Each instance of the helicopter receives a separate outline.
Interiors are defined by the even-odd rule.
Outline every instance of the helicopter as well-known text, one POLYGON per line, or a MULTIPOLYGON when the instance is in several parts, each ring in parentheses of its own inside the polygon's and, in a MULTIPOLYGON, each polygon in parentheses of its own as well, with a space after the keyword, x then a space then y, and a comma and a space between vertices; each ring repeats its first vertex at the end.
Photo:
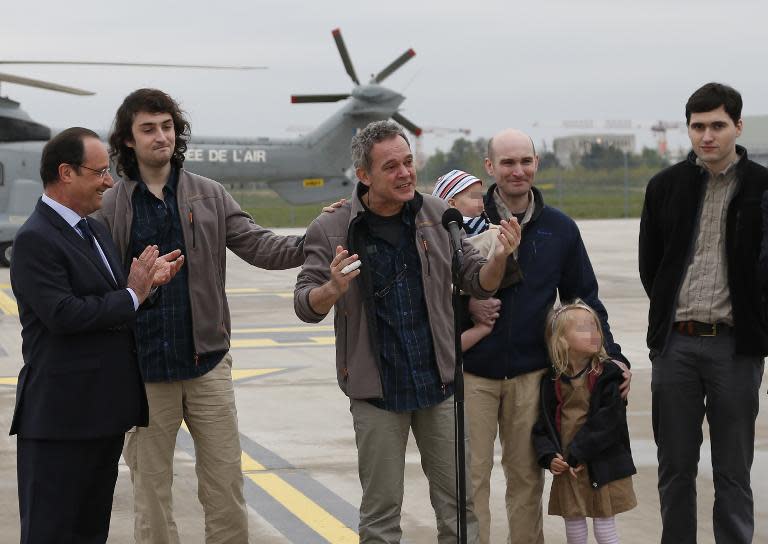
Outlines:
MULTIPOLYGON (((224 183, 249 183, 264 182, 282 198, 292 204, 327 202, 349 195, 356 180, 349 153, 350 142, 356 132, 373 121, 392 119, 418 137, 422 130, 398 111, 404 96, 380 84, 415 55, 414 49, 408 49, 364 84, 359 81, 339 28, 331 32, 347 74, 355 85, 350 92, 335 94, 302 94, 290 96, 293 104, 321 103, 346 101, 343 106, 311 132, 293 139, 255 138, 194 138, 190 140, 185 157, 185 167, 196 173, 224 183)), ((35 121, 11 98, 0 96, 0 266, 10 266, 13 238, 32 210, 43 191, 38 170, 42 149, 53 133, 50 128, 35 121)), ((89 95, 93 92, 49 82, 0 73, 0 81, 79 95, 89 95)), ((254 69, 259 67, 228 67, 133 63, 0 61, 0 64, 76 64, 134 66, 158 66, 192 68, 254 69)))

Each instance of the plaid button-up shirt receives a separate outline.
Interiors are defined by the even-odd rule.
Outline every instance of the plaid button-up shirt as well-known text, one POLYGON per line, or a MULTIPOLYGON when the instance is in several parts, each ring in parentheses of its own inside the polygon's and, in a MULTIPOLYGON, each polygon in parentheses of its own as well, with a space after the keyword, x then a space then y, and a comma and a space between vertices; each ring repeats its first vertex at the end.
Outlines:
POLYGON ((369 229, 367 234, 365 251, 370 270, 373 290, 372 300, 375 310, 381 365, 383 399, 371 399, 371 403, 380 408, 396 412, 411 411, 436 405, 453 394, 453 384, 442 384, 437 366, 422 282, 420 263, 415 243, 413 218, 407 213, 408 205, 398 217, 401 222, 402 233, 397 248, 369 229))
MULTIPOLYGON (((198 377, 208 372, 222 359, 226 352, 195 354, 192 325, 192 318, 188 287, 188 266, 183 266, 171 282, 159 288, 152 300, 141 307, 137 315, 136 328, 138 359, 145 382, 170 382, 198 377)), ((130 257, 138 257, 147 245, 157 245, 161 255, 176 249, 186 252, 176 197, 178 181, 178 171, 174 168, 163 190, 163 201, 151 193, 144 182, 140 180, 132 198, 133 218, 131 228, 130 257)))

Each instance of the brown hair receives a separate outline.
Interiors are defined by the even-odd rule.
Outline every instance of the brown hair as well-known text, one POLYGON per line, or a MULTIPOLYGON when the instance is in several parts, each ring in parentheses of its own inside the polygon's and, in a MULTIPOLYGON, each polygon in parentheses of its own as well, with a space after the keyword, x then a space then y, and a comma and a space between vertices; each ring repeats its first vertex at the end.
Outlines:
POLYGON ((144 88, 135 91, 126 97, 116 113, 111 133, 109 137, 110 157, 115 162, 118 175, 135 178, 138 174, 138 165, 134 149, 127 146, 126 141, 133 141, 132 125, 135 115, 141 112, 154 113, 167 113, 171 115, 173 121, 175 134, 175 146, 171 159, 172 166, 182 168, 191 131, 189 123, 185 117, 177 102, 162 90, 144 88))

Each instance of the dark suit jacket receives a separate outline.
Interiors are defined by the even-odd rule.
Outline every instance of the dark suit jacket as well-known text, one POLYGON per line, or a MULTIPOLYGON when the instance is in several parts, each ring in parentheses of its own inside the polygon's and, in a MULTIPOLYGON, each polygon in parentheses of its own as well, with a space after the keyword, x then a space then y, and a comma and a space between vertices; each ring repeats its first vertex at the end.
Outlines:
POLYGON ((119 435, 135 425, 146 426, 148 415, 146 395, 137 362, 133 329, 135 314, 131 297, 125 288, 125 279, 115 247, 107 230, 97 221, 89 220, 94 234, 110 263, 115 279, 107 271, 100 257, 57 212, 40 200, 35 210, 16 235, 11 270, 11 283, 18 304, 22 331, 24 365, 19 375, 15 410, 10 432, 26 439, 85 439, 119 435))

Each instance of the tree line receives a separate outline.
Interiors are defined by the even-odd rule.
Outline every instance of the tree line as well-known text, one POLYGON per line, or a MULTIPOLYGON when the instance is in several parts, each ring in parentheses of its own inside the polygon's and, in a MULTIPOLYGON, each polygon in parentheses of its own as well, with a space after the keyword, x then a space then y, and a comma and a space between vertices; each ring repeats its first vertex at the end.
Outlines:
MULTIPOLYGON (((487 139, 479 138, 473 141, 463 138, 456 139, 448 151, 438 150, 428 158, 419 171, 420 183, 432 186, 438 177, 453 169, 460 169, 482 178, 487 178, 485 173, 484 158, 487 154, 487 139)), ((588 152, 572 163, 579 169, 590 171, 623 169, 626 165, 630 169, 646 169, 659 170, 669 165, 668 159, 660 155, 655 149, 645 148, 639 153, 624 154, 621 150, 612 146, 593 144, 588 152)), ((563 168, 552 151, 539 151, 539 172, 563 168)), ((583 173, 588 176, 589 172, 583 173)))

